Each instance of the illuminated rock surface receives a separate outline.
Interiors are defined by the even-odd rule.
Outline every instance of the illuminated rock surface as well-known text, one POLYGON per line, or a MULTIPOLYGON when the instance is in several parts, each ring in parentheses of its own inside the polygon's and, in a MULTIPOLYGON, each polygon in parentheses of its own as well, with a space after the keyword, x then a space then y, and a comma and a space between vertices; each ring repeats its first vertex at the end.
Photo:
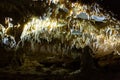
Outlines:
MULTIPOLYGON (((61 0, 31 1, 30 2, 26 0, 25 2, 26 3, 22 4, 24 1, 21 0, 18 6, 11 7, 11 9, 15 10, 15 12, 18 12, 20 17, 22 17, 21 19, 15 16, 13 17, 13 21, 8 21, 8 23, 4 23, 4 21, 1 22, 0 29, 0 48, 1 46, 0 53, 1 57, 0 59, 0 63, 1 67, 0 71, 6 74, 7 73, 11 73, 11 75, 16 75, 14 74, 19 73, 21 76, 26 74, 30 75, 41 76, 55 75, 64 76, 65 77, 60 79, 74 79, 76 75, 78 79, 79 78, 81 77, 85 79, 86 78, 82 76, 82 72, 83 74, 87 75, 88 72, 96 74, 97 71, 101 74, 100 68, 108 67, 107 69, 113 65, 115 65, 120 62, 120 26, 120 22, 103 9, 96 3, 88 4, 84 4, 79 1, 80 2, 65 0, 67 1, 61 0), (78 74, 80 74, 80 77, 78 77, 78 74), (22 9, 20 6, 23 5, 22 9), (7 72, 6 71, 8 68, 7 72)), ((12 10, 8 10, 8 16, 6 17, 13 16, 12 10)), ((14 3, 14 1, 9 4, 9 6, 14 5, 18 3, 16 0, 14 3)), ((0 7, 0 8, 4 8, 6 1, 4 1, 0 7)), ((6 11, 2 9, 1 15, 2 14, 6 11)), ((2 20, 4 16, 0 19, 2 20)), ((54 77, 53 79, 58 79, 54 77)), ((93 80, 93 77, 90 79, 93 80)))

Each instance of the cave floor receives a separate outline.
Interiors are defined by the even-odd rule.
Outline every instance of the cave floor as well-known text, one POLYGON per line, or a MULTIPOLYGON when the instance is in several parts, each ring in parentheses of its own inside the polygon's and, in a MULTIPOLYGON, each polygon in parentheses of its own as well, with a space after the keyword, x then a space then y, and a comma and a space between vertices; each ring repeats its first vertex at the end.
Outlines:
POLYGON ((23 71, 19 71, 0 69, 0 80, 119 80, 120 78, 120 72, 118 71, 116 71, 102 70, 103 71, 99 70, 100 71, 93 70, 89 70, 81 72, 79 72, 75 74, 70 75, 66 74, 62 75, 64 74, 55 74, 55 75, 48 73, 50 72, 45 73, 41 72, 37 72, 23 71))

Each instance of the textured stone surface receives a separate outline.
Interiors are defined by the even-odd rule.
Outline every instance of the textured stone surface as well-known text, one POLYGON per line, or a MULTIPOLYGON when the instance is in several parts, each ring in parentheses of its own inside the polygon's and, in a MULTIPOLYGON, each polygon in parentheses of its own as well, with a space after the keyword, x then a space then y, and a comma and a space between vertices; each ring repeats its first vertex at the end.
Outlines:
MULTIPOLYGON (((54 75, 65 75, 70 76, 69 80, 73 76, 78 74, 80 73, 88 74, 85 72, 92 72, 92 70, 94 74, 97 74, 93 71, 100 70, 101 67, 109 70, 113 69, 110 67, 115 66, 114 70, 120 61, 120 57, 119 51, 120 53, 119 34, 119 20, 117 24, 116 25, 117 20, 114 21, 111 17, 107 17, 107 22, 105 23, 98 23, 93 20, 90 21, 82 19, 79 19, 71 17, 71 15, 73 16, 78 14, 77 11, 80 11, 79 3, 76 3, 78 6, 78 10, 72 11, 74 12, 69 15, 70 11, 75 10, 70 6, 71 2, 75 3, 77 0, 71 0, 70 4, 66 4, 68 3, 63 1, 60 2, 59 6, 57 6, 53 3, 49 4, 49 7, 48 6, 45 2, 46 1, 36 1, 21 0, 17 1, 9 0, 8 1, 4 0, 3 2, 0 2, 0 18, 1 22, 5 27, 4 18, 5 17, 12 17, 14 21, 11 23, 16 24, 18 21, 21 25, 20 28, 14 28, 16 32, 15 33, 17 34, 13 35, 12 31, 13 32, 12 28, 7 28, 6 34, 14 36, 17 43, 17 47, 8 51, 4 48, 2 44, 0 44, 0 67, 7 67, 4 69, 8 69, 8 73, 9 73, 14 75, 14 72, 22 75, 30 74, 35 75, 45 75, 49 74, 54 75), (46 29, 42 29, 38 28, 37 30, 42 32, 37 36, 33 34, 36 26, 38 26, 34 22, 36 19, 37 18, 33 19, 29 18, 33 15, 35 16, 37 15, 38 16, 42 15, 41 23, 47 23, 42 25, 47 26, 46 29), (52 10, 52 13, 51 18, 55 19, 55 20, 49 19, 51 20, 45 21, 46 19, 44 15, 43 16, 43 12, 47 14, 47 10, 50 14, 52 10), (111 41, 114 37, 113 35, 110 39, 109 37, 114 34, 118 34, 118 38, 115 39, 116 43, 112 45, 111 41), (48 31, 52 31, 51 26, 54 27, 53 26, 57 24, 61 28, 54 28, 52 33, 48 31), (50 21, 54 23, 56 24, 48 25, 50 21), (89 43, 87 42, 91 43, 92 45, 91 45, 85 46, 89 43), (93 44, 92 44, 92 40, 91 42, 88 41, 93 39, 93 44), (61 5, 60 4, 63 4, 66 3, 65 6, 61 5), (90 31, 93 31, 93 33, 89 34, 90 31), (111 28, 106 28, 106 26, 111 26, 109 27, 111 28), (28 28, 28 24, 30 24, 30 27, 28 28), (56 22, 56 18, 57 18, 58 22, 56 22), (25 30, 26 27, 29 30, 25 30), (103 38, 107 35, 109 35, 105 38, 103 38), (114 26, 112 28, 111 25, 112 25, 114 26), (77 28, 80 26, 80 29, 77 28), (20 34, 21 36, 21 41, 20 38, 20 34), (35 24, 35 26, 31 24, 35 24), (50 11, 48 10, 53 9, 50 11), (81 24, 76 24, 79 23, 81 24), (12 74, 11 73, 13 70, 12 74)), ((86 6, 89 8, 87 10, 85 5, 85 10, 81 9, 90 15, 95 14, 94 10, 96 10, 90 6, 86 6)), ((0 27, 1 34, 0 39, 0 43, 2 43, 3 33, 2 27, 0 27)), ((103 14, 103 10, 99 9, 101 10, 98 14, 107 16, 107 14, 103 14)), ((106 6, 103 8, 106 8, 110 4, 106 5, 102 3, 105 1, 101 1, 101 5, 106 6)), ((82 2, 88 5, 90 4, 88 0, 82 2)), ((84 75, 80 74, 81 78, 84 75)), ((41 26, 41 25, 38 21, 39 25, 41 26)), ((105 72, 101 73, 99 74, 103 74, 105 72)), ((92 80, 95 78, 93 76, 92 80)), ((95 1, 90 2, 92 3, 95 1)))

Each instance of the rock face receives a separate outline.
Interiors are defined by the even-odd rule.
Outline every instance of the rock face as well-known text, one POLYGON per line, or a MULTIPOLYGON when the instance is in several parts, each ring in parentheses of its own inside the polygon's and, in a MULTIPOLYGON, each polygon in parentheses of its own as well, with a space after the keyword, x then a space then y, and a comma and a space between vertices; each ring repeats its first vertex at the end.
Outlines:
POLYGON ((85 19, 89 20, 89 15, 87 13, 81 12, 78 16, 77 14, 77 18, 85 19))
POLYGON ((16 42, 14 38, 15 37, 10 36, 6 36, 8 35, 4 36, 4 38, 2 38, 2 44, 5 49, 6 47, 6 50, 12 49, 16 47, 16 42))
POLYGON ((106 19, 105 18, 104 16, 98 16, 92 15, 91 18, 97 22, 102 22, 106 19))
MULTIPOLYGON (((17 21, 20 22, 24 22, 24 25, 20 26, 21 28, 16 28, 16 35, 18 34, 17 31, 19 32, 19 29, 22 31, 21 36, 15 37, 17 36, 11 36, 10 32, 13 32, 12 28, 9 28, 5 29, 1 25, 0 32, 1 30, 0 42, 1 44, 0 55, 5 57, 1 58, 0 59, 1 64, 3 68, 3 66, 7 66, 11 61, 11 65, 18 65, 20 69, 20 70, 27 71, 34 71, 46 73, 57 74, 69 74, 70 72, 70 75, 81 71, 80 69, 86 70, 92 69, 95 67, 93 58, 94 59, 99 61, 96 61, 97 65, 102 66, 110 65, 113 64, 118 61, 120 52, 120 22, 115 19, 107 13, 96 3, 94 3, 88 4, 87 2, 83 3, 80 2, 82 1, 72 1, 74 0, 67 1, 61 0, 35 1, 31 1, 25 0, 15 1, 9 0, 9 4, 10 10, 9 7, 7 11, 1 8, 4 8, 8 4, 5 0, 0 6, 1 14, 2 16, 4 12, 10 17, 14 16, 13 19, 17 17, 12 14, 19 13, 19 17, 17 21), (35 17, 31 15, 35 15, 37 17, 35 17), (104 19, 106 21, 103 23, 104 19), (3 32, 6 31, 6 33, 3 32), (59 2, 54 2, 57 1, 59 2), (33 18, 28 18, 31 17, 33 18)), ((14 28, 14 24, 13 25, 14 28)))
POLYGON ((1 35, 0 33, 0 68, 3 67, 3 68, 7 66, 11 65, 12 61, 15 56, 15 51, 14 53, 15 44, 16 46, 14 38, 12 36, 6 35, 2 33, 1 35))

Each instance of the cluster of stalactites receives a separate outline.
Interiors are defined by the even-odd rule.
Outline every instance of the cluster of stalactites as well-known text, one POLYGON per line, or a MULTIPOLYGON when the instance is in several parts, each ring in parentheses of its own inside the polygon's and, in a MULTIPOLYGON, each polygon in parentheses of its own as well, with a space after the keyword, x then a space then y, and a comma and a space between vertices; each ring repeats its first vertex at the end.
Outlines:
MULTIPOLYGON (((61 9, 67 13, 69 14, 65 16, 68 16, 69 20, 63 18, 57 19, 57 17, 54 17, 54 20, 50 15, 48 16, 44 16, 44 18, 34 18, 24 26, 24 29, 21 36, 21 39, 24 43, 24 40, 30 40, 30 42, 33 38, 36 42, 40 43, 41 41, 41 39, 44 39, 49 42, 53 41, 51 40, 56 38, 62 42, 60 43, 69 42, 71 47, 82 48, 83 48, 88 45, 92 48, 93 52, 99 55, 106 55, 113 52, 113 51, 118 54, 119 54, 120 50, 119 52, 118 47, 120 47, 120 25, 119 27, 120 22, 110 16, 109 14, 101 12, 103 10, 99 7, 98 3, 97 5, 96 3, 90 6, 91 5, 85 5, 75 2, 77 3, 70 3, 69 6, 71 8, 69 8, 64 4, 62 3, 58 5, 56 9, 60 8, 61 9), (107 24, 105 25, 100 25, 102 26, 97 25, 96 23, 103 24, 107 24), (97 29, 97 27, 102 27, 104 26, 104 28, 101 28, 97 29), (112 24, 113 23, 115 24, 112 24)), ((54 10, 55 16, 57 13, 58 15, 60 11, 56 10, 54 10)), ((47 15, 49 14, 48 12, 47 15)), ((61 13, 60 15, 62 15, 61 13)), ((52 13, 51 14, 52 16, 52 13)))
POLYGON ((4 48, 6 50, 11 50, 15 49, 16 45, 16 43, 15 38, 11 35, 6 34, 7 31, 9 27, 7 29, 3 26, 0 24, 0 46, 4 48))

